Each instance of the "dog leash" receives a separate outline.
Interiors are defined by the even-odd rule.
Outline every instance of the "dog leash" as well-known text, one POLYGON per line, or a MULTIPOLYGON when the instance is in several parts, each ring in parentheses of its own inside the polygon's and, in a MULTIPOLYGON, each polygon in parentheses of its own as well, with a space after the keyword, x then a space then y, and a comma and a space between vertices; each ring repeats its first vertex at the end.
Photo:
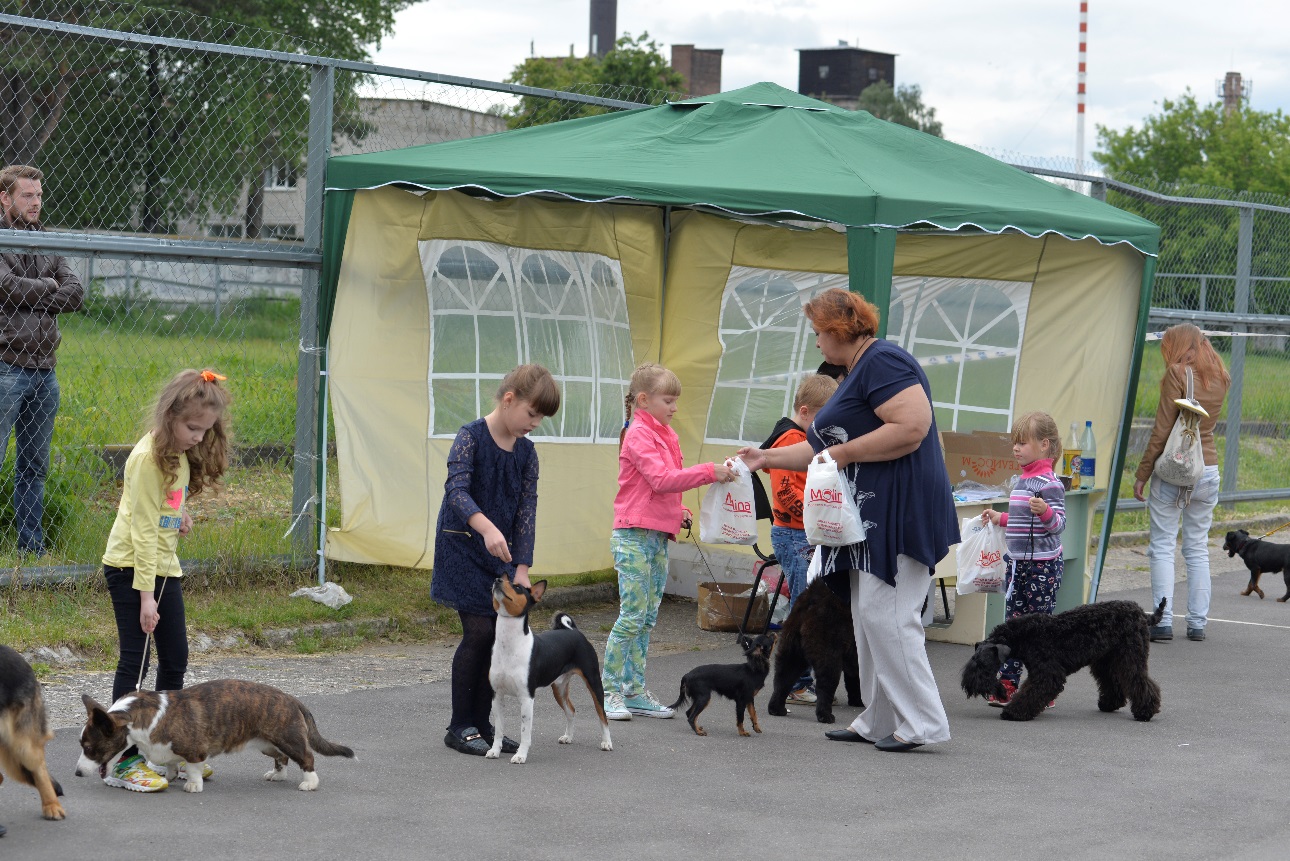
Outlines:
MULTIPOLYGON (((139 676, 136 683, 135 691, 141 690, 142 682, 147 670, 148 655, 150 644, 152 637, 152 632, 145 632, 145 642, 142 657, 139 676)), ((158 575, 158 579, 162 581, 160 590, 157 593, 156 601, 159 607, 161 598, 164 594, 164 589, 170 577, 158 575)), ((168 559, 167 564, 167 570, 169 571, 170 564, 168 559)))
POLYGON ((1266 533, 1257 540, 1262 540, 1288 526, 1290 526, 1290 521, 1287 522, 1266 533))
MULTIPOLYGON (((686 533, 693 543, 716 592, 721 598, 726 607, 726 613, 731 619, 735 619, 733 608, 726 593, 721 589, 721 585, 712 572, 698 539, 694 538, 691 526, 686 528, 686 533)), ((756 597, 754 593, 749 598, 750 603, 756 597)))

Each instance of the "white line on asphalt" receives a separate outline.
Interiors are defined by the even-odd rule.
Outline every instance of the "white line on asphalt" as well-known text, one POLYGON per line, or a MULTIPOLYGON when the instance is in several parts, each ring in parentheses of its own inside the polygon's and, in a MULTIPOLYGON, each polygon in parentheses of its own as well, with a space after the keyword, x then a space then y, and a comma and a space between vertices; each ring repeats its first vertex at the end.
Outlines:
MULTIPOLYGON (((1207 620, 1210 622, 1222 622, 1241 625, 1245 625, 1283 629, 1290 630, 1290 626, 1284 625, 1279 625, 1264 623, 1258 623, 1245 621, 1220 619, 1211 617, 1207 620)), ((1185 614, 1173 614, 1173 618, 1185 618, 1185 614)))

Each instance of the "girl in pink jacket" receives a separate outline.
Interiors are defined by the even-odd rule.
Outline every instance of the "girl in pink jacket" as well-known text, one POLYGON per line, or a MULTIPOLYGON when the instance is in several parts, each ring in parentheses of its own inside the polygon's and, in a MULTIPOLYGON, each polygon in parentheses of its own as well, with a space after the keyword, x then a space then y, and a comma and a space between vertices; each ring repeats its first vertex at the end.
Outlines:
POLYGON ((668 571, 668 543, 690 517, 681 500, 682 492, 718 481, 729 482, 735 475, 725 464, 707 463, 684 469, 677 433, 670 427, 682 389, 676 374, 656 363, 646 363, 634 370, 625 403, 628 423, 620 443, 619 489, 615 499, 611 547, 619 580, 620 614, 608 637, 602 674, 607 718, 628 721, 633 714, 668 719, 675 714, 645 688, 645 669, 650 633, 656 622, 668 571))

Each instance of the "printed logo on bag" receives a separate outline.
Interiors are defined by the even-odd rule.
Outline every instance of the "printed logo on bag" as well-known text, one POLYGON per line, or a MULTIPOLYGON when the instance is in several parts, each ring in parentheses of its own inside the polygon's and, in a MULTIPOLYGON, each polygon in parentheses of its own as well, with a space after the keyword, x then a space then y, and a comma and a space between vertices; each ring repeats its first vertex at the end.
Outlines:
POLYGON ((831 505, 840 505, 842 502, 842 496, 840 491, 834 488, 827 488, 823 489, 813 488, 809 492, 809 503, 819 503, 831 505))
POLYGON ((991 551, 982 551, 980 555, 979 564, 985 568, 991 568, 1001 563, 1003 554, 999 551, 993 550, 991 551))
POLYGON ((751 502, 736 500, 731 493, 727 493, 723 504, 723 508, 728 511, 744 514, 752 512, 751 502))

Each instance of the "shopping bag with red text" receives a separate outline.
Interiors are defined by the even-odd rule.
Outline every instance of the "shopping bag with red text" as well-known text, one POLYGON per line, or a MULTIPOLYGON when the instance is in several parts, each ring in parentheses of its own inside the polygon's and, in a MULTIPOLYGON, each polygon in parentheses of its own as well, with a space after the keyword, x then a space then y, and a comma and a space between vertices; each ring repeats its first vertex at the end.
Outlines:
POLYGON ((803 500, 803 524, 809 544, 835 547, 861 543, 865 538, 865 528, 858 509, 848 487, 831 455, 825 450, 812 459, 808 467, 803 500))
POLYGON ((973 593, 1003 593, 1006 587, 1007 565, 1005 560, 1006 544, 1003 528, 981 520, 980 515, 962 519, 960 530, 963 539, 956 552, 957 574, 956 593, 962 595, 973 593))
POLYGON ((706 491, 700 507, 700 540, 706 543, 740 544, 751 545, 757 541, 757 529, 751 473, 741 459, 736 457, 725 460, 725 465, 737 473, 734 481, 710 485, 706 491))

